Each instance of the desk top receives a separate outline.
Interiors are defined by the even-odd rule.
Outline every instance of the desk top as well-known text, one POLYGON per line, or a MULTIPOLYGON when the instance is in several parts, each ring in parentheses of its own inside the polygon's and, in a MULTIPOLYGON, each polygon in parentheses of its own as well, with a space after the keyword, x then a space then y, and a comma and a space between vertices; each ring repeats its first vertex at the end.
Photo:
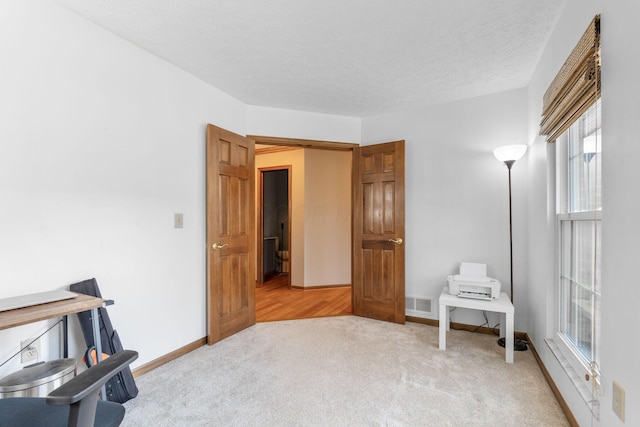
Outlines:
POLYGON ((508 313, 514 313, 514 307, 510 300, 509 296, 505 292, 501 292, 499 299, 486 300, 460 297, 449 293, 448 287, 445 287, 442 292, 439 300, 440 304, 464 308, 478 309, 488 311, 508 313))
POLYGON ((106 300, 100 298, 78 293, 77 297, 65 300, 36 305, 0 312, 0 330, 6 329, 56 317, 73 314, 97 308, 106 306, 106 300))

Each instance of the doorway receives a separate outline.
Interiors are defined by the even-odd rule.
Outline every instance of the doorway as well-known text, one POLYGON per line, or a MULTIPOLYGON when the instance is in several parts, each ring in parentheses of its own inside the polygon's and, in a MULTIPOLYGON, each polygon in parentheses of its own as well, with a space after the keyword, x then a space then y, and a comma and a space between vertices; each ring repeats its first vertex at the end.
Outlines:
MULTIPOLYGON (((285 146, 291 148, 317 148, 311 151, 351 151, 352 175, 340 182, 341 186, 350 190, 350 198, 344 205, 349 206, 349 215, 330 210, 322 201, 301 198, 302 210, 292 207, 307 226, 307 202, 313 202, 310 228, 322 240, 333 244, 330 250, 318 252, 317 245, 290 241, 290 254, 300 252, 304 265, 303 286, 318 289, 317 285, 306 281, 306 261, 323 259, 329 255, 348 260, 352 273, 346 281, 351 287, 353 314, 367 317, 404 323, 404 140, 361 147, 355 144, 253 136, 244 137, 210 124, 207 130, 207 343, 212 344, 254 324, 256 320, 256 286, 257 270, 256 247, 260 247, 256 238, 256 144, 285 146), (349 219, 353 232, 328 235, 318 225, 333 223, 319 213, 328 213, 349 219), (336 241, 346 235, 349 240, 345 245, 336 241), (345 257, 339 249, 348 247, 348 253, 345 257)), ((319 171, 319 177, 308 182, 322 185, 338 176, 325 168, 319 171)), ((292 228, 300 223, 291 216, 289 222, 292 228)), ((325 269, 319 273, 335 273, 335 269, 325 269)), ((290 264, 294 274, 297 270, 292 258, 290 264)), ((296 232, 296 240, 305 234, 296 232)))
POLYGON ((351 313, 352 302, 351 281, 351 150, 335 150, 305 146, 277 146, 269 144, 256 144, 256 226, 258 230, 256 307, 258 321, 279 320, 351 313), (292 213, 288 218, 288 222, 282 219, 286 210, 292 213), (270 267, 275 259, 275 269, 270 267), (274 254, 273 246, 279 247, 274 254))
POLYGON ((258 284, 262 284, 276 276, 280 276, 279 281, 291 287, 290 274, 290 242, 291 228, 290 224, 291 214, 291 165, 260 168, 258 172, 258 188, 259 192, 258 207, 259 214, 258 229, 259 242, 258 253, 259 267, 257 280, 258 284))

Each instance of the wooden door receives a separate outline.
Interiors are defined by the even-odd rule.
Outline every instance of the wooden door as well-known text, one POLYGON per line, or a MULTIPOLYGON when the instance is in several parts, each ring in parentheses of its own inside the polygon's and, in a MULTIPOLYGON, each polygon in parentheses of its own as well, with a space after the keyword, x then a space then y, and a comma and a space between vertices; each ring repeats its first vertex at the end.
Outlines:
POLYGON ((404 141, 387 143, 361 147, 354 149, 353 164, 353 300, 353 310, 356 315, 400 323, 405 323, 405 265, 404 242, 405 236, 404 213, 404 141))
POLYGON ((255 321, 255 143, 249 139, 209 124, 207 130, 207 265, 208 273, 207 298, 208 324, 207 337, 210 345, 256 323, 255 321))

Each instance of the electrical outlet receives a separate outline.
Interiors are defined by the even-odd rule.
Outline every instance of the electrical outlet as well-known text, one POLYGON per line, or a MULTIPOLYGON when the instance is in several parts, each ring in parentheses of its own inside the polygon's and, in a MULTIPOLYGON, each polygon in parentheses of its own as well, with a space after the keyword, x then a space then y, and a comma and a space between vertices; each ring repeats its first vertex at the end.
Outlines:
POLYGON ((613 381, 613 411, 624 423, 625 419, 625 392, 623 388, 615 381, 613 381))
POLYGON ((21 350, 21 363, 26 363, 38 360, 40 352, 40 343, 39 339, 31 343, 32 339, 22 341, 20 346, 21 350))

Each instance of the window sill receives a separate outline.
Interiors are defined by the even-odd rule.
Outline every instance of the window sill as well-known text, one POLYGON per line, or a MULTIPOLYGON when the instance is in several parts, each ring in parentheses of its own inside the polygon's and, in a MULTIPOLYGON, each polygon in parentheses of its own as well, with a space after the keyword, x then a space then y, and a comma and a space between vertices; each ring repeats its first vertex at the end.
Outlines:
POLYGON ((596 420, 599 420, 599 408, 600 404, 599 400, 593 399, 591 391, 584 382, 580 376, 569 362, 553 339, 546 339, 545 342, 560 364, 575 387, 596 420))

